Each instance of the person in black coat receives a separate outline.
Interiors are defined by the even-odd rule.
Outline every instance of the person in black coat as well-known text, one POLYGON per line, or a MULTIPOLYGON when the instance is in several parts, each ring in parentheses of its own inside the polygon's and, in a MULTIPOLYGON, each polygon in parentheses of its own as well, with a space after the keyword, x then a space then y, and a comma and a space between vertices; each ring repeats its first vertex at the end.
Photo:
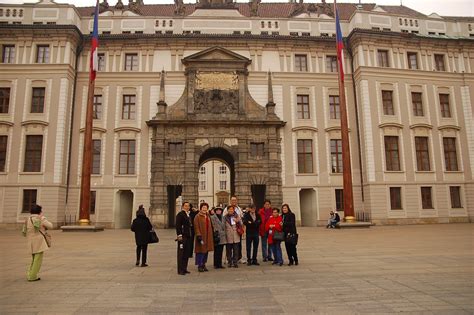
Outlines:
POLYGON ((147 267, 147 247, 149 240, 150 231, 153 227, 149 219, 146 215, 144 210, 143 205, 140 205, 136 213, 136 217, 133 221, 131 229, 135 234, 135 239, 137 247, 136 248, 136 266, 138 266, 140 262, 140 255, 141 253, 142 260, 141 267, 147 267))
POLYGON ((252 204, 247 209, 245 213, 243 218, 243 222, 246 227, 246 245, 247 261, 247 265, 260 265, 257 261, 257 256, 259 241, 259 227, 262 221, 260 215, 256 211, 256 206, 252 204), (251 247, 252 249, 252 257, 251 254, 251 247))
POLYGON ((176 240, 178 245, 177 250, 177 269, 179 275, 185 275, 190 272, 187 269, 188 265, 188 261, 192 254, 193 249, 192 246, 193 242, 192 231, 192 224, 190 218, 190 202, 183 202, 182 206, 182 210, 176 215, 176 230, 177 238, 176 240))
POLYGON ((298 236, 296 228, 296 221, 295 216, 292 212, 288 204, 284 204, 282 207, 282 229, 285 236, 285 246, 287 254, 289 261, 289 266, 294 265, 292 264, 298 265, 297 247, 296 249, 297 244, 298 236))

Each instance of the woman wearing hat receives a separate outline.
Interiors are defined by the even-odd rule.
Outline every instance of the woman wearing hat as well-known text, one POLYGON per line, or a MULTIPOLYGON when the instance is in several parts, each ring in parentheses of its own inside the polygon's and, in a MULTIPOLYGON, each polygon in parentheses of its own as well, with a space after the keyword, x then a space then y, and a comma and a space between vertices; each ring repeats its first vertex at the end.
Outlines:
POLYGON ((226 236, 225 223, 225 218, 223 215, 223 211, 222 207, 216 207, 211 210, 211 214, 210 216, 213 228, 214 234, 214 269, 223 269, 222 260, 222 256, 224 247, 227 242, 226 236))
POLYGON ((140 205, 138 210, 136 212, 136 217, 132 223, 131 230, 135 233, 136 249, 136 266, 140 265, 140 255, 142 260, 141 267, 147 267, 147 246, 149 242, 150 232, 153 227, 149 219, 146 215, 143 205, 140 205))

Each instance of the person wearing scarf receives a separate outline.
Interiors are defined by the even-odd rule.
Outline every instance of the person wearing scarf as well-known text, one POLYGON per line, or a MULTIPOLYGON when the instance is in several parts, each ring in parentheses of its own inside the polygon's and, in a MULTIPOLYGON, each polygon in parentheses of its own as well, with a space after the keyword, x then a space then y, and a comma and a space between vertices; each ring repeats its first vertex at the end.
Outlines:
POLYGON ((198 272, 207 272, 208 270, 206 264, 208 257, 208 253, 214 250, 213 230, 212 226, 211 221, 208 214, 209 205, 206 203, 201 203, 199 211, 196 215, 194 219, 195 247, 195 251, 196 255, 195 259, 195 263, 198 267, 198 272))
POLYGON ((211 217, 210 215, 215 237, 214 248, 214 269, 223 269, 222 260, 222 256, 224 247, 227 242, 226 236, 225 225, 225 218, 223 215, 223 211, 222 207, 215 207, 214 210, 214 214, 211 213, 211 217))
POLYGON ((229 269, 231 267, 238 268, 237 264, 239 253, 239 245, 241 238, 237 231, 238 227, 242 227, 241 219, 235 211, 234 206, 227 206, 227 213, 225 216, 225 227, 227 244, 226 245, 226 252, 228 264, 229 269))

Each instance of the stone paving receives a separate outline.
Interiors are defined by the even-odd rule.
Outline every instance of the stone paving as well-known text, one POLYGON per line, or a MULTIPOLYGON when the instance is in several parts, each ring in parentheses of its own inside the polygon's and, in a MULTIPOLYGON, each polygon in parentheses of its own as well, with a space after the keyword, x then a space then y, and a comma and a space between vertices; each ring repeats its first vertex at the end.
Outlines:
POLYGON ((398 313, 425 314, 474 314, 474 224, 448 224, 444 225, 382 226, 368 229, 328 230, 321 228, 300 228, 299 266, 272 266, 267 263, 257 266, 240 265, 238 269, 211 270, 206 273, 198 273, 194 265, 190 266, 191 274, 183 277, 176 274, 174 234, 172 230, 158 230, 161 241, 149 247, 149 268, 134 267, 135 250, 132 232, 126 230, 109 230, 97 233, 67 233, 53 231, 53 248, 45 254, 40 281, 28 283, 25 275, 29 260, 25 247, 26 242, 20 232, 1 230, 0 238, 0 314, 149 314, 166 313, 265 314, 285 313, 298 314, 312 313, 321 314, 375 314, 398 313))

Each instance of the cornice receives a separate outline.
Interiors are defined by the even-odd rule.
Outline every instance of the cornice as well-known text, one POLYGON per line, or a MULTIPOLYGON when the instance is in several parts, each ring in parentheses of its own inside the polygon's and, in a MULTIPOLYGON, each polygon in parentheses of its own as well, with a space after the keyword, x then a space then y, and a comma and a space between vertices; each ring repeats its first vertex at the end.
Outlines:
POLYGON ((298 126, 300 127, 295 127, 291 129, 293 132, 307 130, 314 132, 318 132, 318 128, 313 127, 309 126, 298 126))
MULTIPOLYGON (((107 131, 106 129, 99 127, 93 127, 93 131, 104 133, 108 132, 107 131)), ((80 133, 83 133, 85 130, 85 128, 81 128, 80 131, 80 133)))
POLYGON ((33 125, 37 125, 48 126, 49 124, 49 123, 44 121, 38 120, 26 120, 21 123, 22 126, 33 125))
POLYGON ((130 131, 138 133, 142 132, 140 128, 132 127, 117 127, 119 128, 115 128, 114 131, 115 132, 130 131))
POLYGON ((431 129, 434 127, 430 124, 420 123, 416 124, 413 124, 409 126, 410 129, 421 128, 431 129))
POLYGON ((391 128, 389 127, 403 129, 403 125, 399 123, 389 122, 387 123, 378 124, 380 125, 377 127, 382 128, 391 128))
POLYGON ((438 127, 438 130, 446 130, 453 129, 459 131, 462 129, 458 126, 454 125, 442 125, 438 127))

